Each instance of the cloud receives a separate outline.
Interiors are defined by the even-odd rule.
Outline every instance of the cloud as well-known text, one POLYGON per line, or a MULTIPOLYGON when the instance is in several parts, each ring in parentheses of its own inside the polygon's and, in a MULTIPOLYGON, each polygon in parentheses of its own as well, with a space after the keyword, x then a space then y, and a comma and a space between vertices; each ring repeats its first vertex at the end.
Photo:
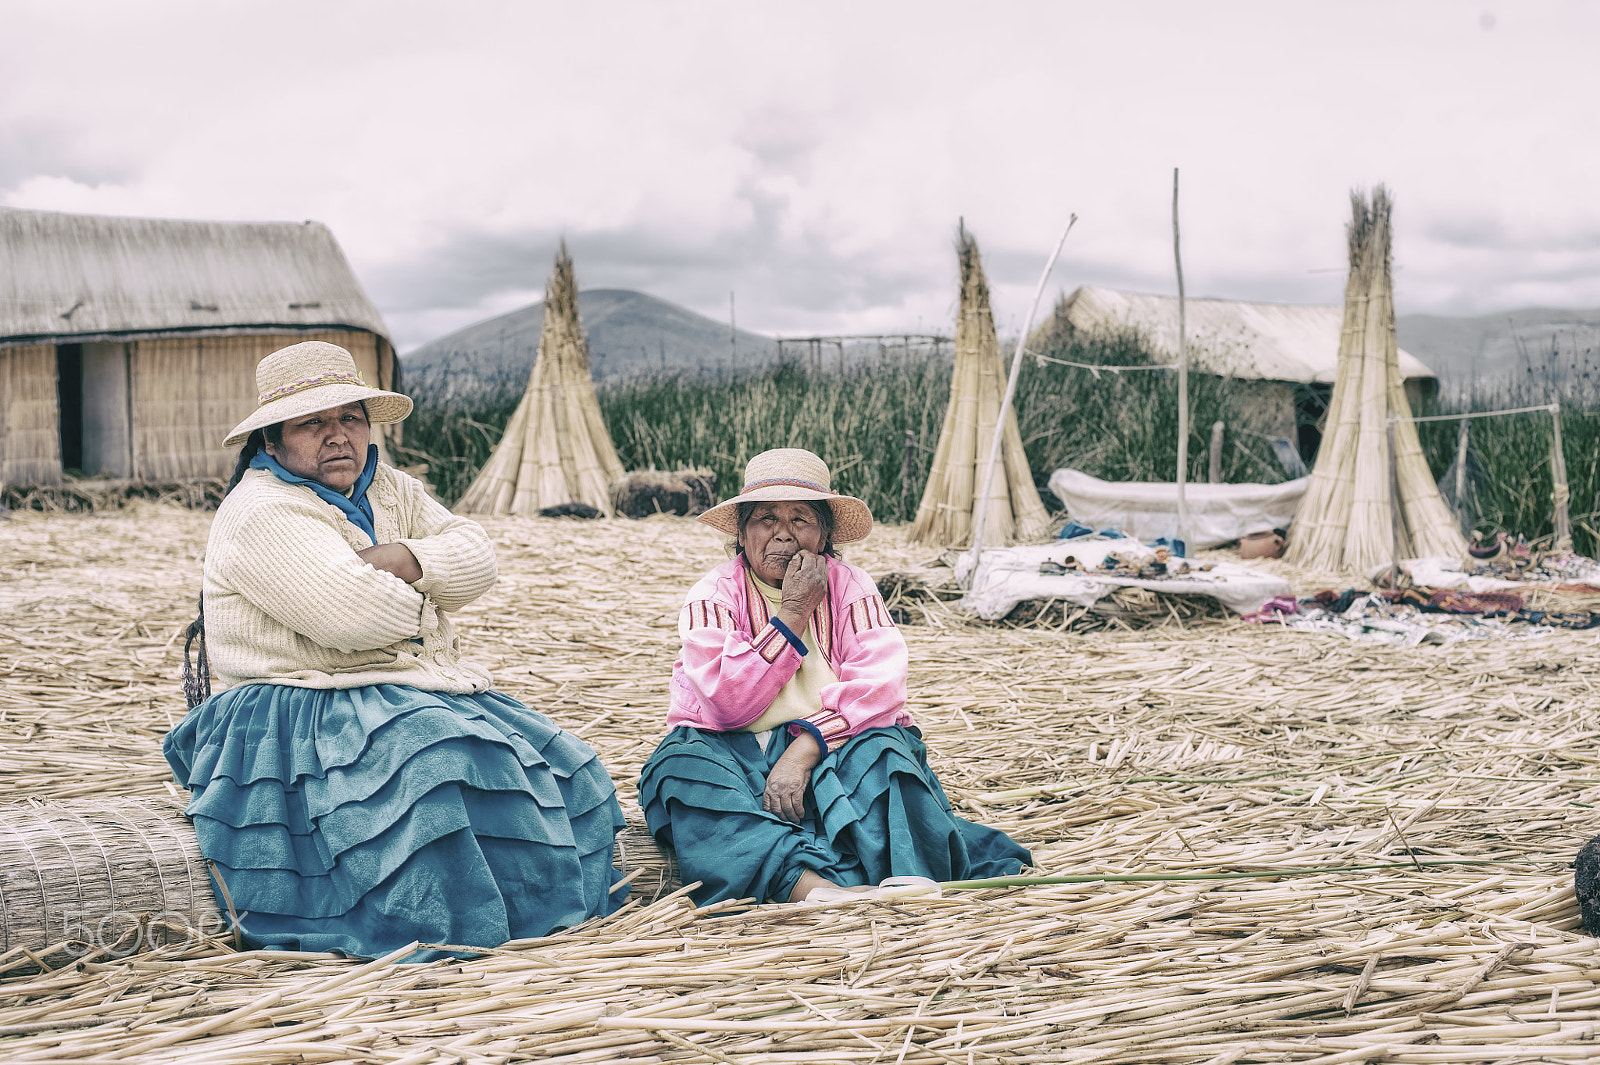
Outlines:
POLYGON ((1600 157, 1586 133, 1600 124, 1600 100, 1587 85, 1587 42, 1600 37, 1600 14, 1550 0, 1498 12, 1494 33, 1479 28, 1478 12, 1441 0, 1398 7, 1368 0, 1318 10, 1244 1, 1206 9, 1175 2, 1126 7, 1019 3, 986 10, 933 0, 914 8, 819 1, 799 9, 730 3, 478 4, 159 0, 137 6, 69 0, 11 10, 0 46, 0 201, 18 206, 182 217, 316 219, 330 224, 404 347, 539 296, 557 240, 568 238, 583 286, 639 288, 722 318, 732 289, 743 327, 790 333, 948 328, 955 294, 954 224, 962 216, 981 241, 1001 322, 1020 326, 1045 256, 1070 212, 1080 214, 1051 290, 1092 283, 1172 292, 1171 168, 1181 166, 1184 264, 1191 294, 1287 301, 1341 299, 1349 188, 1386 180, 1396 195, 1397 296, 1403 310, 1486 311, 1529 296, 1595 301, 1600 204, 1592 203, 1600 157))

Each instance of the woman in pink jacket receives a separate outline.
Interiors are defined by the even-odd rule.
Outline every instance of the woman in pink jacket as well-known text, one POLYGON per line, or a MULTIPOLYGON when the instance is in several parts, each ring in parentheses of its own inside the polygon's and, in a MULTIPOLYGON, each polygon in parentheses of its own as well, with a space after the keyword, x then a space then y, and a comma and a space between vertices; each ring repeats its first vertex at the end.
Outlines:
POLYGON ((778 448, 751 459, 740 496, 707 511, 699 520, 736 538, 736 555, 695 584, 680 615, 681 655, 674 664, 667 734, 642 770, 639 801, 657 841, 676 850, 684 883, 700 881, 696 903, 742 898, 796 902, 816 891, 875 885, 892 876, 916 876, 942 881, 1014 874, 1032 857, 1002 832, 957 818, 929 765, 920 733, 906 708, 907 648, 869 574, 839 559, 834 545, 863 540, 872 527, 871 511, 862 500, 831 491, 828 466, 808 450, 778 448))

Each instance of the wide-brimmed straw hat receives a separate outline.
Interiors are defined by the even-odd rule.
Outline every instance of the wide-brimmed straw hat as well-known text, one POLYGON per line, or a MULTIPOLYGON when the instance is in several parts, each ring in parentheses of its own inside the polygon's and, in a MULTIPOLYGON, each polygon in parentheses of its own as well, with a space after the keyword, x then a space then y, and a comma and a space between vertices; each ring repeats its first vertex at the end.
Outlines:
POLYGON ((364 403, 370 424, 400 422, 412 412, 412 401, 408 396, 367 386, 348 350, 322 341, 308 341, 282 348, 262 358, 256 369, 258 409, 229 432, 222 445, 228 449, 242 445, 253 431, 273 424, 358 401, 364 403))
POLYGON ((743 486, 738 496, 725 501, 699 515, 698 520, 729 535, 738 536, 737 505, 742 502, 825 501, 830 504, 835 525, 832 539, 834 543, 849 543, 864 539, 870 532, 873 521, 870 509, 864 500, 832 491, 830 469, 819 456, 805 449, 781 448, 763 452, 750 460, 746 468, 743 486))

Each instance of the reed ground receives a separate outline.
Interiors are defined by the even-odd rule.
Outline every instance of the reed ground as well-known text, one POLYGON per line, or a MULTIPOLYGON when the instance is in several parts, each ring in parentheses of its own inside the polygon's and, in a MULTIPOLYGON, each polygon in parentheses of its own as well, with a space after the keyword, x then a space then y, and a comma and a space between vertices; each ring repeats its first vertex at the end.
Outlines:
MULTIPOLYGON (((1595 749, 1600 633, 1563 633, 1546 640, 1401 649, 1214 619, 1088 634, 972 625, 935 604, 909 626, 912 704, 947 792, 963 813, 1013 831, 1049 873, 1159 878, 979 892, 814 910, 790 906, 708 914, 673 898, 470 962, 401 967, 205 946, 0 976, 0 1057, 9 1062, 506 1062, 523 1060, 737 1062, 1409 1062, 1590 1060, 1600 1019, 1600 962, 1579 925, 1568 863, 1600 823, 1600 772, 1595 749), (1289 870, 1388 863, 1392 867, 1294 876, 1289 870), (1183 880, 1185 873, 1264 873, 1247 879, 1183 880)), ((191 617, 208 515, 137 501, 121 512, 93 515, 15 514, 0 530, 0 792, 15 801, 170 793, 159 739, 184 711, 177 684, 180 627, 191 617)), ((692 579, 724 556, 718 536, 685 519, 638 521, 492 520, 503 580, 460 618, 469 653, 493 666, 500 687, 580 734, 601 753, 631 814, 638 770, 659 734, 679 600, 692 579)), ((850 556, 876 574, 926 565, 934 555, 884 527, 850 556)), ((1303 593, 1331 578, 1293 573, 1303 593)))

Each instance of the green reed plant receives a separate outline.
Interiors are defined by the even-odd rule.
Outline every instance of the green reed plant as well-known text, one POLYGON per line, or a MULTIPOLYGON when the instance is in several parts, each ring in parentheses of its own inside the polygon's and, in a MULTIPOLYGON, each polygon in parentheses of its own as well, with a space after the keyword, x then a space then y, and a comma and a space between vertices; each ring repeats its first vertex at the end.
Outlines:
MULTIPOLYGON (((724 496, 737 489, 748 457, 770 447, 805 446, 828 459, 839 490, 864 498, 882 520, 910 520, 920 499, 949 398, 951 358, 896 357, 855 361, 820 372, 788 362, 741 375, 675 374, 613 379, 597 386, 600 404, 625 469, 707 467, 716 473, 724 496)), ((1068 466, 1111 480, 1172 480, 1176 464, 1176 387, 1170 371, 1149 368, 1121 374, 1026 360, 1022 369, 1015 403, 1027 456, 1040 486, 1057 467, 1068 466)), ((430 478, 441 497, 451 502, 465 491, 516 407, 519 396, 509 389, 463 410, 424 394, 407 426, 401 460, 428 463, 430 478)), ((1209 426, 1218 419, 1229 425, 1231 435, 1223 466, 1225 480, 1278 481, 1285 477, 1260 434, 1274 422, 1251 383, 1194 374, 1190 479, 1205 480, 1209 426)), ((1151 366, 1153 361, 1139 336, 1057 342, 1044 355, 1095 366, 1151 366)))

